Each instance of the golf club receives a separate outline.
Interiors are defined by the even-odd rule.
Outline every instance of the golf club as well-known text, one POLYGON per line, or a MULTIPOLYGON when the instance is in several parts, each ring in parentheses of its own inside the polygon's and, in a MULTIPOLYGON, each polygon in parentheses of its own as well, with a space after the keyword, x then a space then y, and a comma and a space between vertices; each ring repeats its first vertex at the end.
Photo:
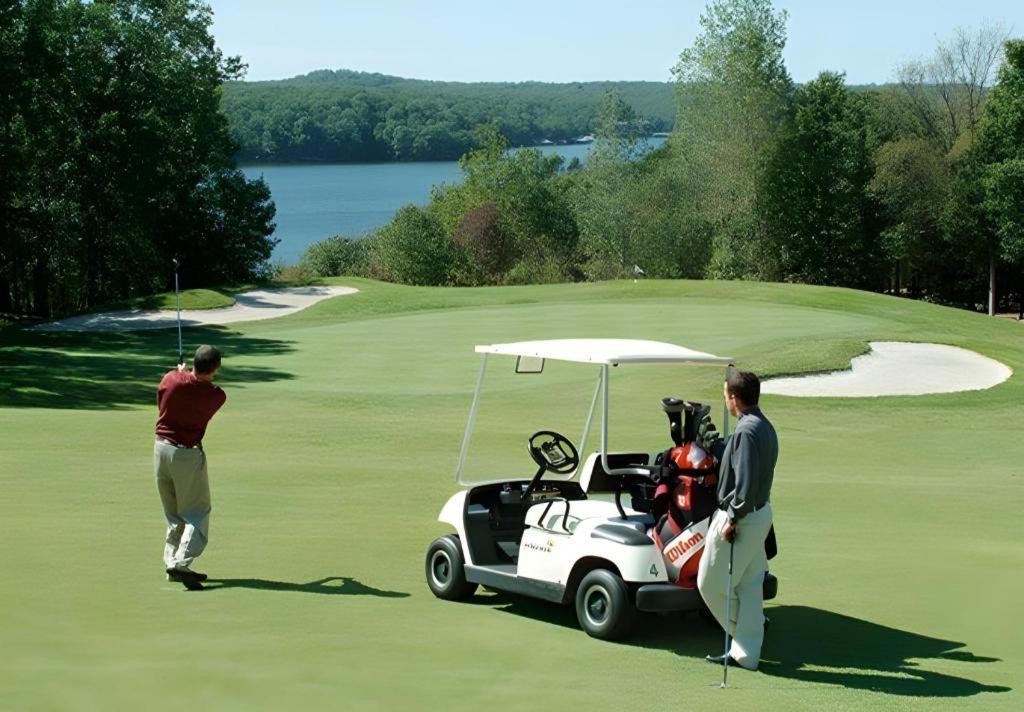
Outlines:
POLYGON ((180 301, 179 280, 178 269, 180 265, 178 258, 173 258, 175 285, 177 319, 178 341, 178 351, 179 355, 178 364, 180 366, 184 364, 183 351, 180 301))
POLYGON ((723 689, 727 687, 727 681, 730 650, 730 640, 729 627, 731 624, 731 610, 732 588, 733 566, 733 554, 734 546, 731 540, 729 544, 730 553, 727 580, 727 599, 725 623, 723 670, 723 679, 721 685, 723 689))

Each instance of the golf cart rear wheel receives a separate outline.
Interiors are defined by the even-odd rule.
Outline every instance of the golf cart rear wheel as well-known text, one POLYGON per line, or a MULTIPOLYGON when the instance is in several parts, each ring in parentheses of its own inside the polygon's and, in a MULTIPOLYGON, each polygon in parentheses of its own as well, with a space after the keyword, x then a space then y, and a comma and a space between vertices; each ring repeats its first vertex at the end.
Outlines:
POLYGON ((635 615, 635 611, 630 599, 628 588, 621 578, 613 572, 603 569, 597 569, 587 574, 580 583, 576 593, 575 607, 580 626, 591 637, 607 640, 616 640, 627 636, 632 628, 635 615))
POLYGON ((428 586, 436 597, 447 600, 462 600, 472 596, 478 584, 468 582, 465 577, 464 561, 459 537, 455 535, 446 535, 434 540, 428 549, 425 562, 425 569, 428 586))

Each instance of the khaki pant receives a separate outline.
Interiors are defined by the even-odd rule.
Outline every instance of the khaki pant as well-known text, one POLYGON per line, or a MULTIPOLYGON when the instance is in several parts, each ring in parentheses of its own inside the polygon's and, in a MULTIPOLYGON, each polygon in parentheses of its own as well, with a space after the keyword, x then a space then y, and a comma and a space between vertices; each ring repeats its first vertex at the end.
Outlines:
POLYGON ((208 540, 211 503, 205 451, 197 448, 178 448, 157 439, 154 450, 154 471, 167 522, 167 531, 164 552, 165 568, 186 568, 205 550, 208 540))
POLYGON ((719 510, 713 516, 704 552, 700 562, 697 584, 704 601, 719 623, 725 629, 727 596, 731 595, 729 630, 732 637, 730 656, 743 667, 753 670, 757 668, 764 636, 763 581, 767 566, 764 544, 772 523, 772 508, 767 504, 762 509, 750 513, 738 521, 732 554, 733 559, 732 592, 727 591, 730 544, 721 536, 728 519, 726 512, 719 510))

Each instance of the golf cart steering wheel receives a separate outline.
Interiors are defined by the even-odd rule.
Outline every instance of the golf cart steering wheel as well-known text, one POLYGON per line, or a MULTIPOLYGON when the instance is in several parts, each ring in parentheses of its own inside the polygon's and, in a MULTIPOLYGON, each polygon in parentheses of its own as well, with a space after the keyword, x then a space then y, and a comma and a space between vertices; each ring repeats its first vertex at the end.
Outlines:
POLYGON ((543 470, 557 474, 567 474, 573 472, 579 463, 579 457, 576 447, 564 435, 551 431, 538 431, 530 437, 528 446, 531 455, 534 460, 543 470))
POLYGON ((529 438, 528 447, 531 456, 538 465, 539 469, 520 497, 522 501, 528 501, 544 473, 567 474, 573 472, 579 463, 579 457, 577 449, 564 435, 551 431, 538 431, 529 438))

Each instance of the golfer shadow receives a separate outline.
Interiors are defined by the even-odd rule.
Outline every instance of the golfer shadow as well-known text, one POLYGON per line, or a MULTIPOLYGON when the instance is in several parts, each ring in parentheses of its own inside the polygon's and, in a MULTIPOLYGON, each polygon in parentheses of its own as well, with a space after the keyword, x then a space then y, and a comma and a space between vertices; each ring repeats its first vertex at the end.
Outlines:
POLYGON ((306 583, 297 583, 251 578, 228 578, 220 579, 210 578, 203 585, 203 591, 214 591, 224 589, 239 588, 274 591, 281 591, 336 595, 365 595, 386 598, 405 598, 411 595, 405 592, 377 589, 366 585, 351 577, 326 577, 306 583))
POLYGON ((901 696, 964 697, 986 692, 1008 692, 1010 687, 987 685, 970 679, 923 669, 919 662, 930 659, 971 663, 1000 663, 998 658, 980 656, 964 649, 965 643, 930 637, 815 608, 803 606, 777 606, 766 611, 771 618, 771 633, 766 638, 760 669, 765 674, 808 682, 831 684, 901 696))
MULTIPOLYGON (((969 678, 922 669, 928 659, 969 664, 1001 662, 998 658, 981 656, 964 649, 964 643, 934 638, 811 607, 783 605, 765 609, 771 621, 763 649, 759 670, 762 674, 806 682, 866 690, 895 696, 953 698, 1010 691, 1010 687, 985 684, 969 678)), ((720 654, 723 642, 721 628, 696 614, 641 615, 634 632, 623 644, 668 651, 681 656, 702 659, 707 653, 720 654)), ((575 629, 579 627, 573 607, 547 603, 502 593, 491 596, 475 596, 476 602, 513 614, 575 629)))

